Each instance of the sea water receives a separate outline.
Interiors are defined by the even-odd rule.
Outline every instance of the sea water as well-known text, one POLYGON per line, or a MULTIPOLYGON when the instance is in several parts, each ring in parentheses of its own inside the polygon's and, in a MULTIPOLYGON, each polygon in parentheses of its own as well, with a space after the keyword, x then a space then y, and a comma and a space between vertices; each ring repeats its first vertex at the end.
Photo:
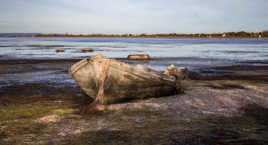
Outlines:
MULTIPOLYGON (((130 54, 149 54, 153 61, 130 61, 122 59, 124 61, 135 64, 140 63, 157 70, 164 70, 168 65, 173 64, 179 67, 186 67, 192 69, 203 67, 219 66, 223 66, 248 62, 251 61, 264 61, 268 60, 268 39, 251 39, 247 38, 243 39, 239 38, 228 38, 224 39, 220 38, 201 39, 193 38, 192 39, 188 38, 173 39, 167 38, 0 38, 0 59, 64 59, 83 58, 92 56, 101 53, 106 57, 111 58, 126 58, 130 54), (80 51, 85 48, 91 48, 96 51, 87 54, 80 51), (62 49, 66 52, 57 53, 55 49, 62 49)), ((258 65, 253 63, 250 65, 258 65)))

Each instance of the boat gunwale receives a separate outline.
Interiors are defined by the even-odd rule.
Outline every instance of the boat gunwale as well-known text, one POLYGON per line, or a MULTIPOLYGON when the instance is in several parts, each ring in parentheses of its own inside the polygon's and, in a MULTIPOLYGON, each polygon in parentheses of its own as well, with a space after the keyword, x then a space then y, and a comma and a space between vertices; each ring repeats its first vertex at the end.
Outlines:
POLYGON ((109 59, 105 58, 100 61, 98 61, 94 59, 84 59, 79 62, 77 63, 79 64, 74 64, 75 66, 70 69, 70 73, 73 75, 78 71, 87 65, 89 64, 93 65, 92 64, 91 62, 95 62, 100 63, 101 66, 102 64, 102 62, 106 60, 110 60, 111 62, 110 64, 109 62, 109 67, 110 67, 118 71, 125 72, 126 72, 132 75, 148 80, 153 80, 159 82, 164 81, 164 83, 169 85, 172 86, 176 86, 176 80, 171 80, 173 79, 168 78, 168 76, 162 73, 161 73, 149 68, 146 69, 150 69, 148 70, 153 71, 153 73, 142 71, 135 68, 135 66, 131 66, 130 64, 123 62, 121 62, 115 59, 109 59), (118 67, 120 67, 120 64, 122 64, 130 69, 134 69, 136 71, 131 71, 127 69, 121 70, 123 69, 118 67), (161 77, 161 75, 166 77, 161 77), (135 72, 140 72, 138 73, 135 72), (117 64, 119 65, 116 65, 117 64))

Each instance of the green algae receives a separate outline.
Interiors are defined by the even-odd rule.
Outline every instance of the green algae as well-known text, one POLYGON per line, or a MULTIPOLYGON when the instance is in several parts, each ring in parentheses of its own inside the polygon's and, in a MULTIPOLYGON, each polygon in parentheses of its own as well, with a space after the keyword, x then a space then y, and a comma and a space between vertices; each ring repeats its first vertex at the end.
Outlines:
POLYGON ((13 120, 29 118, 33 119, 41 117, 47 115, 52 112, 52 110, 56 109, 58 107, 54 106, 50 106, 34 105, 22 105, 20 106, 14 106, 0 107, 0 122, 9 120, 13 120))

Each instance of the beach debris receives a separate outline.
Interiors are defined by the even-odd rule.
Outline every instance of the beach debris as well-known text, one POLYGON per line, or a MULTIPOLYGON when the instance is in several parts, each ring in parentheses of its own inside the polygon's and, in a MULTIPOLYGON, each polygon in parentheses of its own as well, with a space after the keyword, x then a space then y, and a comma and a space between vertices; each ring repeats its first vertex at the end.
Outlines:
POLYGON ((89 96, 96 100, 94 101, 101 104, 109 104, 119 102, 123 100, 130 99, 144 98, 151 97, 157 97, 173 95, 181 92, 181 85, 180 80, 160 72, 151 69, 141 65, 132 66, 129 64, 112 59, 105 58, 102 54, 99 54, 90 58, 92 59, 84 59, 78 62, 71 66, 69 72, 74 80, 78 83, 82 90, 89 96))
POLYGON ((147 54, 130 54, 132 55, 128 55, 128 59, 131 60, 150 60, 150 56, 147 54))
POLYGON ((50 123, 50 122, 54 123, 60 121, 61 117, 58 115, 53 114, 53 115, 44 116, 44 117, 38 119, 37 122, 50 123))
POLYGON ((178 69, 174 66, 176 65, 171 64, 165 71, 164 74, 168 75, 169 76, 174 77, 178 80, 184 80, 188 79, 189 73, 188 69, 186 68, 182 69, 178 69))
POLYGON ((57 53, 64 52, 66 51, 62 49, 56 49, 56 51, 57 53))
POLYGON ((89 48, 85 48, 80 51, 85 53, 88 52, 94 52, 94 49, 89 48))

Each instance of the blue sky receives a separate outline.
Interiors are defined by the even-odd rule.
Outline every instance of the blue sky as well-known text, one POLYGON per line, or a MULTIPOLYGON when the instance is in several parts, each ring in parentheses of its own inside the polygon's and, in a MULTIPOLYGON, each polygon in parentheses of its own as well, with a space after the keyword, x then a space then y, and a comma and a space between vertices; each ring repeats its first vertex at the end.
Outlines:
POLYGON ((84 34, 91 33, 103 33, 107 34, 116 33, 194 33, 207 33, 233 31, 242 31, 242 30, 254 32, 268 29, 268 0, 0 0, 0 33, 17 32, 66 33, 84 34))

